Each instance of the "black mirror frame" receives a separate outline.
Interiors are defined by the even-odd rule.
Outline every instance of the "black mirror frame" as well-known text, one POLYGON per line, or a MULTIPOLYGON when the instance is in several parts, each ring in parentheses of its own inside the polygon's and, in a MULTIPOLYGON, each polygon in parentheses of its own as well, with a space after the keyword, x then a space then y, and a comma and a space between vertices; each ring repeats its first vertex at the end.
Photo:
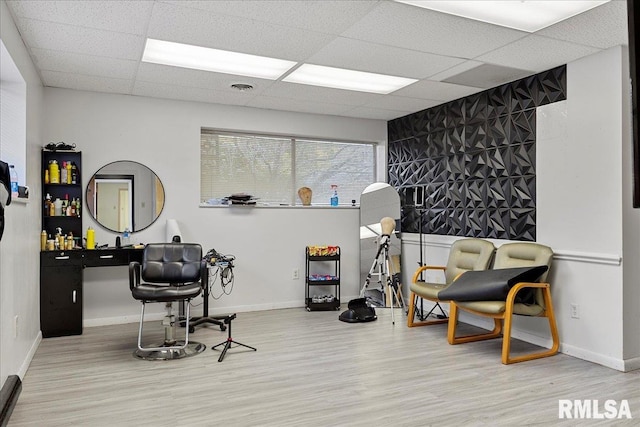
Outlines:
MULTIPOLYGON (((159 183, 162 190, 163 203, 160 211, 156 213, 155 218, 149 223, 140 228, 137 228, 135 217, 135 186, 133 187, 132 194, 132 200, 134 200, 134 205, 132 208, 132 233, 141 231, 149 227, 156 222, 164 210, 166 193, 165 192, 164 185, 156 173, 149 167, 139 162, 131 160, 118 160, 106 164, 102 166, 88 179, 85 191, 86 211, 100 226, 106 230, 116 233, 120 233, 120 231, 112 229, 106 226, 98 221, 92 207, 94 196, 90 192, 91 183, 97 178, 132 178, 132 175, 124 173, 114 172, 100 173, 106 168, 111 165, 124 162, 129 163, 133 163, 145 168, 152 174, 153 174, 159 183)), ((133 185, 135 185, 135 180, 131 179, 133 185)))

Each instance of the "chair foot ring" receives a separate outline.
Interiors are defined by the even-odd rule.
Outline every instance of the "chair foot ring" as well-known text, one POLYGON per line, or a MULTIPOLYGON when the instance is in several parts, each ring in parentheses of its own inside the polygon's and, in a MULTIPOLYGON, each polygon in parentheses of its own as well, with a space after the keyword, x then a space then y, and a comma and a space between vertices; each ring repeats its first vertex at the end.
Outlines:
MULTIPOLYGON (((138 349, 133 352, 133 356, 138 359, 155 361, 160 360, 171 360, 189 357, 203 352, 206 348, 204 344, 192 341, 183 349, 167 347, 167 349, 157 350, 142 350, 138 349)), ((175 345, 180 346, 184 345, 184 341, 178 341, 175 345)), ((151 347, 162 347, 164 344, 155 344, 151 347)))

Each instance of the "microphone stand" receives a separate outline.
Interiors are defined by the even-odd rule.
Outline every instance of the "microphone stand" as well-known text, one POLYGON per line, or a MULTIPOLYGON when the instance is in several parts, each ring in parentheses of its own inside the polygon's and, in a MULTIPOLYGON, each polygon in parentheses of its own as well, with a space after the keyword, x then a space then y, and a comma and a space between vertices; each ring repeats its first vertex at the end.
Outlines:
MULTIPOLYGON (((418 263, 419 267, 425 266, 424 265, 423 240, 423 215, 426 209, 416 209, 419 213, 419 261, 418 263)), ((414 307, 418 306, 415 303, 420 302, 420 308, 413 313, 422 321, 427 318, 423 316, 424 310, 424 300, 416 295, 415 296, 414 307)), ((424 271, 421 271, 419 278, 420 281, 424 281, 424 271)))

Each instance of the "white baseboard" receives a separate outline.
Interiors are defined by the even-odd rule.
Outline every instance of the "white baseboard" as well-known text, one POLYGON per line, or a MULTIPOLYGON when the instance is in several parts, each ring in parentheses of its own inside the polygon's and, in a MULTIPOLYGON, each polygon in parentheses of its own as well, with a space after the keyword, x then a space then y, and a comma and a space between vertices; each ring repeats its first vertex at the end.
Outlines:
POLYGON ((584 360, 602 365, 609 368, 624 372, 625 370, 625 360, 613 358, 601 354, 592 352, 581 348, 566 344, 560 344, 560 352, 564 354, 584 360))
MULTIPOLYGON (((248 305, 233 306, 220 308, 209 308, 209 315, 218 316, 238 312, 244 312, 261 311, 288 308, 304 307, 304 302, 298 301, 293 302, 271 303, 248 305)), ((84 327, 91 327, 132 323, 136 323, 140 321, 140 314, 102 318, 86 319, 82 322, 84 327)), ((162 320, 165 315, 164 311, 159 313, 145 313, 145 321, 149 321, 162 320)), ((194 313, 192 308, 192 316, 198 316, 202 313, 194 313)))
POLYGON ((268 310, 292 308, 304 307, 304 301, 288 301, 286 302, 276 302, 260 304, 231 306, 220 308, 216 308, 210 309, 210 315, 223 315, 236 312, 245 312, 264 311, 268 310))
MULTIPOLYGON (((209 308, 209 314, 213 316, 218 316, 232 313, 236 313, 260 311, 291 308, 301 308, 305 307, 304 301, 289 301, 283 302, 232 306, 218 308, 209 308)), ((84 327, 91 327, 113 325, 139 322, 140 318, 139 314, 134 315, 128 315, 103 318, 86 319, 82 322, 84 327)), ((145 320, 161 320, 164 316, 164 312, 160 313, 145 313, 145 320)), ((341 296, 341 302, 346 303, 352 299, 358 298, 358 296, 341 296)), ((192 311, 192 315, 200 315, 192 311)))
MULTIPOLYGON (((104 318, 100 318, 88 319, 83 320, 83 327, 92 327, 112 325, 132 323, 138 323, 140 320, 140 315, 138 314, 136 315, 128 315, 104 318)), ((153 321, 158 320, 162 320, 166 314, 163 312, 161 313, 151 313, 145 314, 145 321, 149 320, 153 321)))
POLYGON ((23 380, 29 367, 32 360, 42 340, 42 333, 43 332, 39 331, 30 348, 19 370, 16 375, 22 380, 23 380))
POLYGON ((635 357, 637 358, 628 359, 624 360, 624 372, 627 372, 640 369, 640 357, 635 357))

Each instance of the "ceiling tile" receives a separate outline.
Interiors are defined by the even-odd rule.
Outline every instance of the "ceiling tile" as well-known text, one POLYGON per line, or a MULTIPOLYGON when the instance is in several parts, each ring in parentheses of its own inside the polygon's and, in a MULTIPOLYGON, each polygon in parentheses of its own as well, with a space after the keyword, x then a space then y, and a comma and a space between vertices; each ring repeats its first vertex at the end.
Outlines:
POLYGON ((74 25, 63 24, 20 18, 22 37, 27 41, 27 47, 82 54, 136 60, 140 59, 144 45, 144 38, 140 36, 90 28, 74 25))
POLYGON ((35 48, 31 51, 36 64, 40 70, 54 71, 125 79, 134 79, 138 65, 138 61, 112 58, 108 58, 100 56, 88 55, 40 49, 35 48))
POLYGON ((245 18, 230 16, 214 15, 201 10, 177 6, 172 4, 158 3, 154 8, 148 31, 148 37, 153 38, 251 54, 297 61, 303 60, 332 40, 335 36, 314 32, 306 32, 299 29, 261 22, 245 18))
POLYGON ((264 91, 264 95, 285 98, 308 101, 332 103, 355 106, 362 105, 384 96, 377 94, 329 88, 324 88, 316 86, 283 82, 276 82, 264 91))
POLYGON ((429 77, 429 80, 438 81, 442 81, 450 77, 461 73, 477 67, 483 64, 482 62, 470 60, 468 60, 441 72, 436 74, 429 77))
POLYGON ((64 73, 53 71, 45 71, 41 72, 44 86, 64 88, 97 92, 102 92, 126 94, 130 94, 131 81, 127 79, 123 79, 95 76, 91 76, 69 73, 64 73))
POLYGON ((321 49, 314 55, 308 58, 307 63, 330 66, 390 75, 422 79, 461 63, 463 59, 431 54, 390 46, 339 37, 321 49))
POLYGON ((508 45, 474 59, 481 61, 515 68, 531 70, 538 72, 546 70, 554 67, 560 65, 559 62, 564 63, 570 62, 579 58, 595 53, 598 49, 591 47, 535 35, 531 35, 514 42, 508 45))
POLYGON ((247 103, 247 106, 259 108, 278 110, 291 111, 319 114, 338 115, 342 115, 352 107, 333 103, 320 102, 309 100, 298 100, 294 99, 265 96, 258 96, 247 103))
POLYGON ((442 80, 443 82, 486 89, 490 88, 535 74, 530 71, 490 64, 481 64, 479 66, 442 80))
POLYGON ((442 101, 422 99, 391 95, 381 97, 362 106, 364 107, 369 107, 377 109, 386 109, 390 110, 414 112, 419 111, 441 104, 442 101))
POLYGON ((246 105, 254 95, 249 92, 239 92, 231 93, 231 92, 181 86, 149 82, 137 81, 132 91, 133 95, 189 101, 235 105, 246 105))
POLYGON ((231 84, 241 83, 250 84, 255 88, 250 91, 254 94, 259 94, 275 82, 270 80, 204 71, 142 62, 138 70, 137 76, 137 80, 142 81, 175 85, 177 81, 183 86, 237 92, 237 90, 231 88, 231 84))
POLYGON ((455 57, 470 59, 524 37, 527 33, 416 7, 404 4, 389 2, 383 2, 374 10, 343 33, 341 36, 420 51, 455 57))
POLYGON ((337 35, 344 31, 374 8, 377 2, 368 0, 359 1, 355 0, 343 1, 345 0, 297 1, 286 0, 282 1, 271 0, 267 1, 262 0, 252 1, 247 0, 239 1, 235 0, 225 1, 191 1, 178 0, 166 2, 176 5, 204 10, 212 13, 230 16, 235 16, 258 21, 337 35))
POLYGON ((436 101, 445 101, 457 99, 466 96, 482 91, 482 89, 441 82, 427 80, 423 80, 392 93, 397 96, 403 96, 415 98, 426 99, 436 101))
POLYGON ((100 1, 96 0, 52 1, 42 1, 38 0, 26 1, 8 1, 17 17, 21 17, 64 24, 83 26, 98 29, 140 35, 144 35, 153 5, 153 1, 100 1))
POLYGON ((627 11, 626 0, 614 0, 539 31, 535 34, 562 40, 605 49, 612 46, 628 43, 627 20, 627 11))
POLYGON ((382 120, 390 120, 410 114, 416 111, 399 111, 380 109, 373 108, 367 107, 355 107, 350 110, 344 113, 345 116, 358 118, 362 118, 382 120))

